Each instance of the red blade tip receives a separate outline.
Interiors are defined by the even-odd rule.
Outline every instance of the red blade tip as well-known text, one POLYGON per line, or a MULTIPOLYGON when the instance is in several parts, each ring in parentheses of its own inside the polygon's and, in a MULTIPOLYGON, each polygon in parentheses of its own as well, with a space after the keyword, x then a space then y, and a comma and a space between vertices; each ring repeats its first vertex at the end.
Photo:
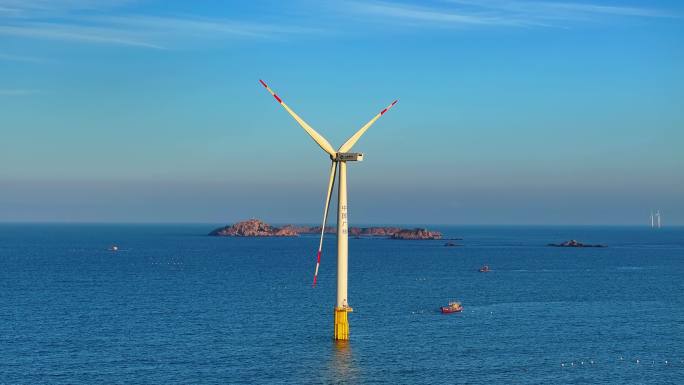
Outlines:
POLYGON ((264 81, 260 79, 259 80, 259 81, 263 86, 267 88, 268 87, 264 81))

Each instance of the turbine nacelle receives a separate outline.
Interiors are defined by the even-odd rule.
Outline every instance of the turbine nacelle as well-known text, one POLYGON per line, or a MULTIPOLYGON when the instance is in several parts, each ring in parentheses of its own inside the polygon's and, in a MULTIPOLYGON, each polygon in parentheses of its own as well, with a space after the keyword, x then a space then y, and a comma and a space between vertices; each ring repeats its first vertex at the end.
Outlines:
POLYGON ((332 155, 330 156, 331 160, 340 162, 355 161, 363 161, 363 153, 347 153, 337 152, 334 157, 332 155))

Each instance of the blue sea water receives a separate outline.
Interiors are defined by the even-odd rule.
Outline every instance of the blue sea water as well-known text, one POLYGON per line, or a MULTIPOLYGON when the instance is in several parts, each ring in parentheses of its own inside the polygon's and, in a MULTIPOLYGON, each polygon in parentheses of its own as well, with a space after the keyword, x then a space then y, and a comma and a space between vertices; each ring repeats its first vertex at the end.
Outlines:
POLYGON ((436 227, 448 237, 462 237, 462 247, 444 247, 444 241, 397 241, 382 239, 350 239, 349 290, 351 341, 342 344, 331 341, 336 268, 334 236, 327 239, 317 288, 311 288, 317 237, 283 238, 219 238, 205 236, 214 225, 0 225, 0 384, 186 383, 385 384, 484 383, 558 384, 563 383, 684 383, 684 228, 574 227, 436 227), (546 247, 547 243, 568 240, 608 244, 608 248, 574 249, 546 247), (441 315, 438 308, 453 299, 463 302, 464 313, 441 315), (486 262, 493 269, 488 275, 476 272, 486 262), (106 250, 112 243, 121 247, 117 253, 106 250))

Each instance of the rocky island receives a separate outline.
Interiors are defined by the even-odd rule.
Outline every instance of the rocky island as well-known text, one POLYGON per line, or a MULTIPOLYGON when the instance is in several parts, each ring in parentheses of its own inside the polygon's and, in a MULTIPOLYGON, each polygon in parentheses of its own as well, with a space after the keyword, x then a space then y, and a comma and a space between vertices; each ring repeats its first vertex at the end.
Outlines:
POLYGON ((442 238, 441 232, 430 231, 426 229, 422 228, 416 228, 414 229, 402 229, 396 232, 392 233, 390 237, 391 239, 414 240, 438 240, 442 238))
POLYGON ((549 243, 548 246, 557 247, 566 247, 585 248, 596 247, 600 248, 602 247, 606 247, 605 245, 597 244, 585 244, 580 242, 576 240, 570 240, 560 243, 549 243))
MULTIPOLYGON (((275 227, 257 219, 252 219, 245 221, 236 223, 232 225, 219 228, 209 232, 209 236, 255 237, 295 237, 301 234, 316 234, 321 232, 321 226, 302 226, 286 225, 282 227, 275 227)), ((412 240, 434 240, 441 239, 442 233, 419 228, 413 229, 404 229, 397 227, 350 227, 348 231, 349 235, 357 237, 365 236, 372 237, 385 237, 393 239, 412 240)), ((335 233, 337 228, 330 226, 326 226, 325 233, 335 233)))

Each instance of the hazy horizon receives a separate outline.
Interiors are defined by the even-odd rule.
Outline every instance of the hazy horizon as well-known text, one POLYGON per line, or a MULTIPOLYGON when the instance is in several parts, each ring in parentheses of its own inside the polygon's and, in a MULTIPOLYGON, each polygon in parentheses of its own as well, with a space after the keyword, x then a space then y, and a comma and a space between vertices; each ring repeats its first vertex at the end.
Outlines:
MULTIPOLYGON (((320 223, 312 222, 272 222, 264 220, 260 218, 245 218, 237 221, 215 222, 155 222, 151 221, 129 222, 103 222, 81 221, 1 221, 0 225, 82 225, 105 226, 109 225, 116 226, 138 226, 210 226, 217 226, 216 228, 230 225, 251 219, 259 219, 273 226, 295 225, 296 226, 320 226, 320 223)), ((393 226, 411 228, 418 228, 426 226, 445 227, 490 227, 494 228, 498 227, 545 228, 601 227, 606 228, 630 228, 634 229, 643 228, 650 228, 650 225, 636 224, 527 224, 503 223, 479 224, 457 223, 357 223, 355 224, 350 224, 349 227, 384 227, 393 226)), ((660 231, 668 229, 682 229, 684 225, 664 225, 659 229, 655 229, 652 231, 660 231)), ((329 227, 336 227, 335 222, 326 224, 329 227)))

